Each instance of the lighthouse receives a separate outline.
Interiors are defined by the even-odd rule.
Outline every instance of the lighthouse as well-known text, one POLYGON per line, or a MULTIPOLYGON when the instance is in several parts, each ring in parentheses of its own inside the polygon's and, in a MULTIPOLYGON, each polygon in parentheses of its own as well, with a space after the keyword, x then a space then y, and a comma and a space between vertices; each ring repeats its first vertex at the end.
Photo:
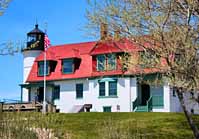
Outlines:
MULTIPOLYGON (((22 50, 23 58, 23 84, 25 84, 31 69, 36 58, 43 50, 44 52, 44 41, 45 33, 41 30, 39 29, 38 24, 36 24, 34 29, 31 31, 27 33, 27 42, 26 47, 22 50)), ((23 93, 21 97, 22 101, 29 101, 30 99, 29 89, 27 88, 23 88, 23 93)))

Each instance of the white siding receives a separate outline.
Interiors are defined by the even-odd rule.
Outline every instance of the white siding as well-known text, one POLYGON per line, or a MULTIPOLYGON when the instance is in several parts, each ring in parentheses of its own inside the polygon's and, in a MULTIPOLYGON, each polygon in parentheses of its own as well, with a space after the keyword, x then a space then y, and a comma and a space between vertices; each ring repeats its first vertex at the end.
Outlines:
MULTIPOLYGON (((103 112, 103 107, 106 106, 111 106, 112 113, 113 112, 131 112, 132 110, 132 102, 136 99, 138 95, 137 86, 137 82, 136 78, 124 77, 122 78, 117 78, 117 97, 115 98, 108 97, 109 92, 108 91, 108 81, 105 82, 106 94, 107 97, 103 98, 99 96, 99 82, 98 84, 99 79, 81 79, 71 80, 59 81, 55 81, 54 84, 60 86, 60 99, 58 100, 53 101, 59 110, 60 108, 60 112, 67 113, 71 112, 72 108, 77 105, 92 104, 92 108, 91 111, 94 112, 103 112), (80 83, 84 84, 83 85, 83 98, 81 99, 77 99, 76 96, 76 84, 80 83)), ((164 106, 159 108, 153 108, 152 112, 180 112, 182 111, 177 95, 173 96, 172 88, 171 88, 167 85, 162 86, 164 87, 150 87, 150 91, 154 93, 161 92, 163 92, 164 106)), ((190 94, 188 92, 185 96, 189 111, 193 108, 195 113, 199 113, 199 108, 198 104, 192 102, 189 98, 190 98, 190 94)), ((46 96, 47 101, 51 101, 52 99, 52 87, 47 87, 47 91, 46 96)), ((31 100, 34 100, 37 91, 37 87, 33 87, 32 89, 31 87, 31 100)), ((24 92, 24 98, 28 99, 28 95, 27 97, 24 92)), ((198 94, 194 94, 196 98, 198 94)))
MULTIPOLYGON (((25 83, 32 67, 36 57, 42 52, 39 50, 31 50, 29 51, 24 51, 23 54, 23 58, 24 56, 23 61, 23 83, 25 83)), ((23 101, 28 101, 28 89, 23 88, 23 93, 22 97, 23 101)))
POLYGON ((184 94, 185 102, 186 105, 189 112, 191 112, 192 109, 194 114, 199 114, 199 105, 194 99, 194 98, 198 99, 198 95, 199 95, 197 92, 193 93, 193 95, 190 95, 192 94, 188 92, 184 94))
MULTIPOLYGON (((60 85, 60 100, 56 100, 57 107, 59 108, 61 112, 70 112, 74 105, 77 105, 92 104, 92 108, 91 111, 102 112, 104 106, 111 106, 112 110, 112 112, 127 112, 131 111, 131 107, 132 99, 135 99, 136 91, 136 79, 134 78, 118 78, 117 83, 117 91, 118 89, 117 96, 119 97, 115 98, 108 97, 106 98, 100 98, 99 95, 99 88, 98 79, 89 80, 87 79, 76 80, 60 81, 55 82, 56 85, 60 85), (83 98, 81 99, 76 99, 76 84, 78 83, 83 83, 83 98), (120 109, 116 108, 120 107, 120 109)), ((105 82, 106 86, 105 85, 106 91, 106 96, 108 96, 108 82, 105 82)))
POLYGON ((130 81, 131 87, 131 88, 130 92, 131 90, 130 95, 131 99, 130 103, 130 107, 129 111, 132 111, 132 102, 135 101, 136 97, 137 99, 138 93, 137 86, 137 82, 136 78, 131 78, 131 83, 130 81))
POLYGON ((23 79, 23 83, 25 83, 32 67, 36 57, 42 52, 39 50, 32 50, 30 51, 24 51, 23 54, 24 58, 23 59, 23 65, 24 69, 23 67, 24 70, 23 75, 24 73, 23 79))
POLYGON ((177 95, 176 92, 173 94, 173 88, 170 88, 170 106, 171 112, 182 112, 182 109, 177 95))

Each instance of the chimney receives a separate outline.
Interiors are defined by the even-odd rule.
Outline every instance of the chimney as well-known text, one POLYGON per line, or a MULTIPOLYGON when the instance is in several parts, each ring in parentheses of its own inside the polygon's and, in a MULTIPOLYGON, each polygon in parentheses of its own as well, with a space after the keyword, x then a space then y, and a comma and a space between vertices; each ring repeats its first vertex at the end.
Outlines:
POLYGON ((105 23, 101 23, 100 26, 100 38, 101 40, 105 40, 107 38, 108 34, 108 25, 105 23))
POLYGON ((119 40, 120 38, 120 31, 118 29, 114 31, 114 40, 119 40))

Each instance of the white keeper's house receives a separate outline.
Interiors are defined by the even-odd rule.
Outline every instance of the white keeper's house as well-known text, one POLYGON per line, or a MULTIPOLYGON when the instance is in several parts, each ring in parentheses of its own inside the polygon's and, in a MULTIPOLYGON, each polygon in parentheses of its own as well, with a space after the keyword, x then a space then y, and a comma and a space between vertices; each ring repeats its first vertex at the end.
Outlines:
MULTIPOLYGON (((129 112, 140 111, 163 112, 178 112, 182 111, 175 91, 167 84, 157 87, 138 82, 138 76, 140 72, 139 68, 131 71, 125 70, 122 66, 120 56, 127 52, 136 53, 142 50, 136 45, 126 39, 116 39, 118 40, 108 39, 110 40, 103 41, 85 42, 69 44, 59 45, 49 47, 46 52, 46 87, 47 85, 46 98, 47 102, 56 105, 57 111, 65 113, 72 113, 85 111, 86 112, 129 112)), ((44 77, 44 38, 45 34, 36 25, 34 29, 27 34, 28 38, 27 46, 22 50, 24 58, 23 61, 24 65, 23 67, 24 75, 23 84, 21 84, 21 99, 26 102, 34 101, 43 102, 44 96, 44 87, 43 83, 44 77)), ((159 72, 149 69, 144 71, 145 78, 151 78, 159 72)), ((189 110, 195 113, 198 111, 198 107, 193 103, 189 103, 189 110)), ((106 27, 101 27, 101 39, 105 38, 107 35, 106 27)))

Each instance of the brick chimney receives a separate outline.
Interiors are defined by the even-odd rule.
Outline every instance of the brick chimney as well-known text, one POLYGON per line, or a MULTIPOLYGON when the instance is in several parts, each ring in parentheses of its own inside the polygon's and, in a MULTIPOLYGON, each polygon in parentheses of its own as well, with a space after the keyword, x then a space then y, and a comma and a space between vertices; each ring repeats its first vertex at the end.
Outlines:
POLYGON ((114 33, 114 40, 119 40, 120 38, 120 31, 119 30, 115 30, 114 33))
POLYGON ((104 23, 101 23, 100 26, 100 38, 101 40, 105 40, 108 36, 108 24, 104 23))

